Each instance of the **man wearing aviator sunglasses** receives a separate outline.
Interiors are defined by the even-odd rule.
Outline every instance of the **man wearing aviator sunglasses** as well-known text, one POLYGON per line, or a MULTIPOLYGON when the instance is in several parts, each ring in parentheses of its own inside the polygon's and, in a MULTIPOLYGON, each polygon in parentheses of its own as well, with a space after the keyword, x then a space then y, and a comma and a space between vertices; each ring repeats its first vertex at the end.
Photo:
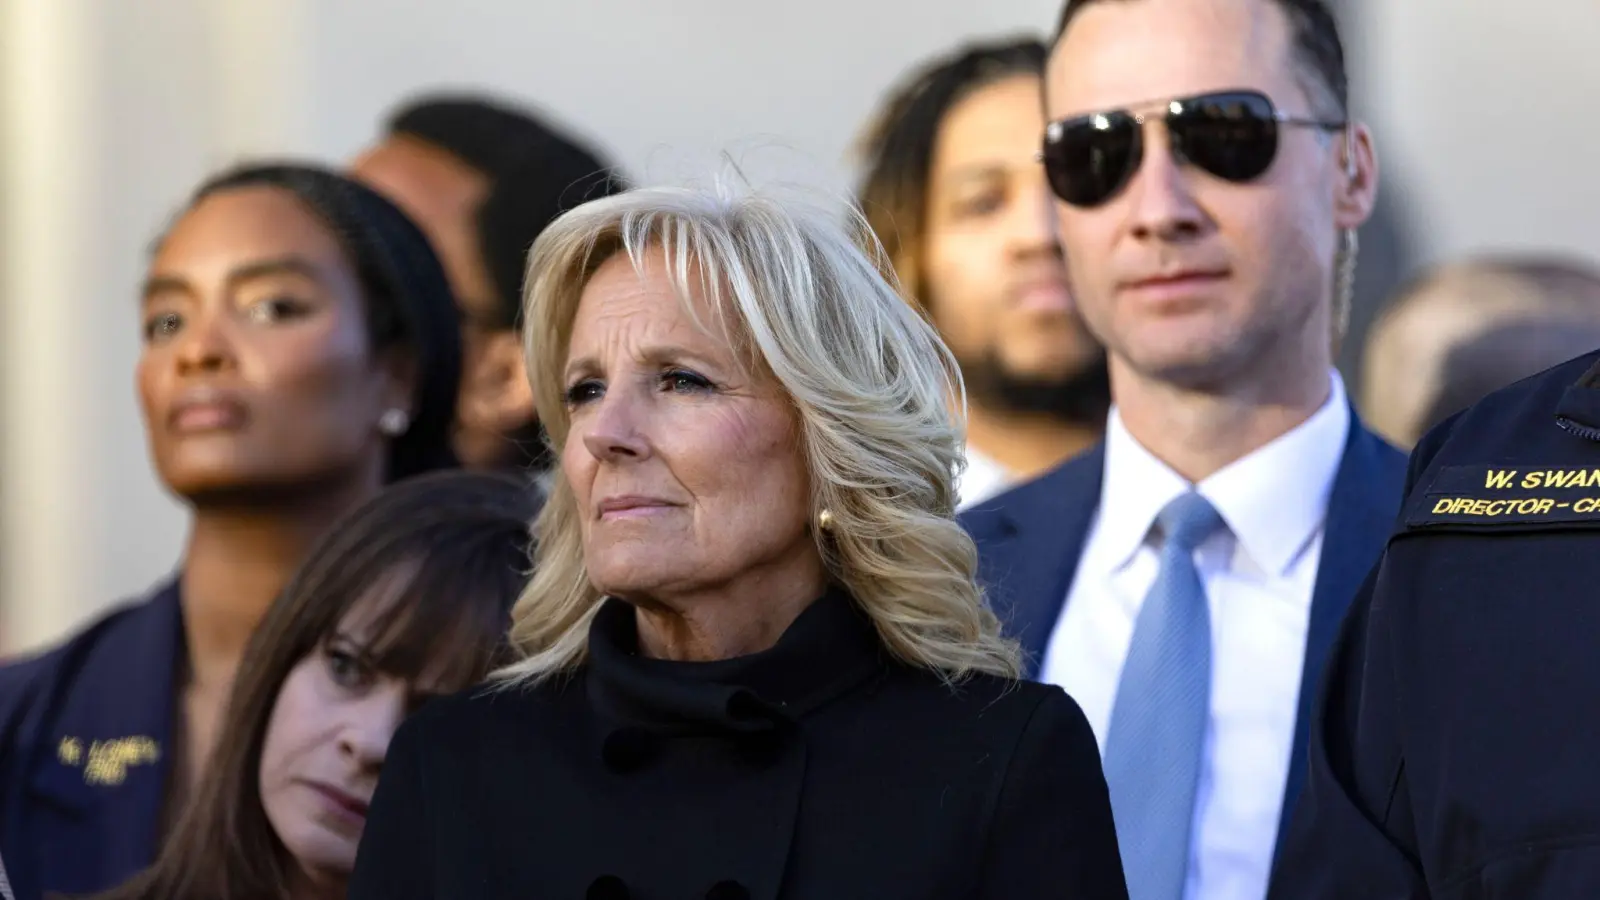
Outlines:
POLYGON ((1223 181, 1245 184, 1262 177, 1270 169, 1278 153, 1280 126, 1296 126, 1335 132, 1350 128, 1345 120, 1290 116, 1276 109, 1270 97, 1258 90, 1241 89, 1210 92, 1145 104, 1133 109, 1091 113, 1048 123, 1041 158, 1053 192, 1066 204, 1087 210, 1103 206, 1124 190, 1139 170, 1144 152, 1145 128, 1153 118, 1160 118, 1173 160, 1184 163, 1223 181), (1141 108, 1156 110, 1157 116, 1135 110, 1141 108))
POLYGON ((1337 27, 1323 0, 1067 0, 1045 76, 1046 127, 1039 154, 1052 191, 1071 282, 1085 321, 1107 349, 1114 407, 1099 448, 966 514, 992 602, 1039 664, 1037 678, 1063 686, 1082 706, 1100 740, 1132 900, 1263 898, 1279 837, 1303 780, 1307 728, 1318 675, 1344 611, 1381 550, 1399 501, 1405 458, 1361 426, 1332 363, 1348 311, 1355 229, 1371 214, 1378 171, 1369 132, 1347 115, 1347 80, 1337 27))

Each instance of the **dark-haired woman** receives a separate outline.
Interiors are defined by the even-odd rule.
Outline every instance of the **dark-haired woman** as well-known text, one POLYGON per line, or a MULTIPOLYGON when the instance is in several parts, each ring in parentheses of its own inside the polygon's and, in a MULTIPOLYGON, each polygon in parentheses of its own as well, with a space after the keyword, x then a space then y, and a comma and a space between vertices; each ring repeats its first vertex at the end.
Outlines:
POLYGON ((98 900, 342 899, 389 740, 405 715, 430 696, 461 691, 509 659, 509 611, 526 577, 535 491, 514 476, 452 472, 417 478, 392 487, 352 515, 316 550, 263 620, 241 664, 211 764, 195 796, 149 869, 98 900))
POLYGON ((176 577, 139 602, 116 610, 50 653, 0 669, 0 842, 19 900, 35 900, 45 892, 84 893, 115 885, 149 863, 173 816, 202 773, 240 658, 256 624, 308 552, 338 518, 399 478, 453 465, 449 434, 461 368, 459 328, 442 267, 421 232, 393 204, 340 175, 305 166, 271 165, 234 170, 203 185, 158 245, 141 292, 143 344, 136 377, 152 461, 166 487, 193 510, 187 545, 176 577))

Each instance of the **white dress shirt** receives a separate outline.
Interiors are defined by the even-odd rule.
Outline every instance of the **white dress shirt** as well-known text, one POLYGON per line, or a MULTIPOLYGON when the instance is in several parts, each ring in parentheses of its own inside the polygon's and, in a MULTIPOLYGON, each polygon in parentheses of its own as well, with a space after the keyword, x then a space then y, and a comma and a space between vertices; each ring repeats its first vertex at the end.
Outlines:
POLYGON ((1013 485, 1017 479, 1013 473, 998 462, 977 450, 969 444, 965 451, 966 466, 958 480, 958 510, 965 509, 976 503, 986 500, 1002 492, 1013 485))
MULTIPOLYGON (((1208 596, 1213 644, 1210 707, 1196 801, 1185 900, 1260 900, 1265 896, 1292 750, 1312 594, 1320 555, 1326 507, 1351 423, 1342 380, 1333 372, 1329 399, 1307 421, 1193 486, 1215 506, 1227 526, 1198 547, 1195 560, 1208 596)), ((1141 604, 1158 574, 1159 556, 1150 532, 1160 510, 1192 486, 1132 437, 1113 408, 1108 423, 1102 492, 1064 609, 1053 630, 1041 668, 1042 680, 1062 686, 1082 707, 1103 749, 1123 665, 1141 604)))

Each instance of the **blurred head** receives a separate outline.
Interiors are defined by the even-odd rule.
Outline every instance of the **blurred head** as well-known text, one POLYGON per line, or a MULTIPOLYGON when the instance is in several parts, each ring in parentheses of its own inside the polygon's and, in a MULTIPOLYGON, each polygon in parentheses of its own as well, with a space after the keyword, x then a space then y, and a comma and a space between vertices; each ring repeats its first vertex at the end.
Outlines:
POLYGON ((1440 266, 1424 272, 1400 289, 1371 329, 1363 360, 1361 410, 1369 427, 1402 447, 1412 446, 1432 424, 1492 391, 1599 345, 1593 338, 1600 321, 1600 273, 1588 262, 1551 256, 1506 255, 1472 258, 1440 266))
POLYGON ((1046 168, 1057 196, 1061 236, 1079 305, 1112 358, 1112 372, 1214 392, 1310 367, 1326 370, 1345 323, 1355 228, 1370 214, 1377 183, 1376 159, 1367 128, 1349 120, 1343 52, 1333 17, 1322 0, 1068 0, 1046 74, 1046 168))
POLYGON ((746 192, 658 189, 629 192, 569 212, 542 235, 531 256, 526 325, 529 364, 540 412, 561 463, 557 485, 540 517, 538 572, 515 611, 514 639, 527 658, 507 674, 534 681, 581 663, 590 619, 606 594, 635 602, 665 602, 715 586, 750 584, 741 602, 761 603, 760 581, 783 574, 816 572, 846 587, 876 624, 888 648, 903 659, 953 676, 972 671, 1016 671, 1016 649, 1002 639, 974 584, 975 548, 954 518, 954 472, 963 448, 947 402, 960 394, 959 373, 936 333, 906 304, 862 245, 877 249, 856 212, 849 216, 859 235, 839 226, 836 212, 746 192), (815 527, 823 509, 833 518, 829 531, 815 527))
POLYGON ((1423 435, 1449 417, 1466 409, 1496 391, 1600 347, 1600 315, 1584 318, 1535 318, 1506 320, 1450 348, 1439 364, 1436 390, 1429 408, 1420 417, 1405 446, 1413 446, 1423 435))
POLYGON ((1041 89, 1047 49, 1036 39, 967 46, 920 69, 889 98, 862 141, 868 171, 858 193, 869 223, 887 251, 905 292, 927 312, 960 364, 972 403, 1001 410, 1054 415, 1073 422, 1101 422, 1109 399, 1102 350, 1085 328, 1067 289, 1050 191, 1036 157, 1044 124, 1041 89))
POLYGON ((444 261, 465 325, 467 363, 458 412, 457 451, 467 466, 491 468, 544 464, 536 455, 542 449, 522 361, 517 331, 526 253, 543 228, 563 211, 591 199, 621 191, 624 183, 611 164, 596 152, 541 117, 482 95, 436 95, 416 99, 391 115, 384 138, 361 153, 351 164, 352 175, 388 195, 420 223, 444 261))
POLYGON ((153 867, 110 898, 288 897, 306 883, 337 885, 348 877, 389 741, 403 718, 430 697, 471 687, 507 658, 508 612, 529 568, 529 520, 537 506, 526 482, 514 476, 449 472, 415 478, 389 488, 341 522, 302 567, 254 633, 234 684, 217 747, 198 791, 153 867))
POLYGON ((299 165, 261 165, 227 172, 204 185, 158 244, 142 293, 143 347, 138 366, 139 394, 154 464, 168 488, 191 503, 296 501, 351 484, 371 485, 454 464, 448 437, 460 371, 459 335, 443 270, 422 234, 398 209, 372 191, 330 172, 299 165))

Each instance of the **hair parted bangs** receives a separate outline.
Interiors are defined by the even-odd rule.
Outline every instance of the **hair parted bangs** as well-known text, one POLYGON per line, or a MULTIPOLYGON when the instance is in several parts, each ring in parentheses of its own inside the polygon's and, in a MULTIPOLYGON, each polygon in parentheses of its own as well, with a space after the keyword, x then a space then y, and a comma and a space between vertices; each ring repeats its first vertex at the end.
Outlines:
MULTIPOLYGON (((489 670, 508 661, 505 637, 508 610, 485 603, 463 602, 466 592, 493 597, 516 597, 527 578, 529 564, 508 558, 506 534, 479 532, 464 535, 454 523, 446 523, 417 531, 406 546, 393 548, 387 570, 341 576, 342 587, 359 602, 373 596, 373 587, 387 577, 394 578, 394 592, 376 596, 377 608, 361 618, 364 658, 379 672, 405 680, 434 682, 453 692, 477 682, 489 670)), ((329 642, 343 617, 320 636, 318 644, 329 642)))
POLYGON ((284 593, 292 615, 284 616, 283 649, 277 655, 290 666, 333 638, 348 617, 359 614, 365 660, 385 674, 410 680, 427 676, 458 689, 478 680, 496 661, 497 648, 504 648, 505 611, 494 599, 516 595, 527 576, 531 538, 527 522, 536 511, 530 489, 509 476, 470 475, 456 472, 408 480, 353 514, 307 562, 284 593), (376 601, 374 610, 360 610, 368 601, 376 601))
MULTIPOLYGON (((651 255, 661 254, 679 298, 712 334, 723 336, 753 366, 774 378, 794 406, 811 482, 813 514, 827 508, 836 525, 816 539, 831 576, 849 590, 873 621, 888 649, 902 660, 954 679, 973 672, 1019 673, 1019 650, 1004 638, 975 581, 976 549, 953 515, 965 440, 950 401, 965 401, 959 368, 937 333, 900 295, 891 268, 860 211, 848 206, 844 215, 804 197, 760 193, 738 182, 707 189, 666 187, 635 190, 579 206, 553 223, 535 243, 529 257, 524 323, 528 373, 557 460, 570 432, 564 377, 573 325, 586 285, 600 266, 621 253, 640 270, 651 255)), ((500 672, 504 684, 533 683, 582 665, 590 622, 603 598, 590 582, 584 563, 577 501, 566 478, 557 477, 538 520, 535 574, 513 612, 512 641, 525 658, 500 672)))
POLYGON ((418 476, 397 482, 340 521, 304 562, 252 635, 233 685, 210 763, 154 864, 121 886, 95 896, 95 900, 244 900, 289 896, 293 864, 266 816, 260 797, 259 770, 270 717, 285 679, 303 661, 331 640, 355 613, 366 661, 380 672, 408 680, 428 679, 430 689, 457 690, 470 686, 512 657, 504 632, 510 608, 527 574, 531 536, 527 524, 538 506, 531 485, 513 476, 454 470, 418 476), (369 599, 379 601, 370 613, 364 608, 369 599))

